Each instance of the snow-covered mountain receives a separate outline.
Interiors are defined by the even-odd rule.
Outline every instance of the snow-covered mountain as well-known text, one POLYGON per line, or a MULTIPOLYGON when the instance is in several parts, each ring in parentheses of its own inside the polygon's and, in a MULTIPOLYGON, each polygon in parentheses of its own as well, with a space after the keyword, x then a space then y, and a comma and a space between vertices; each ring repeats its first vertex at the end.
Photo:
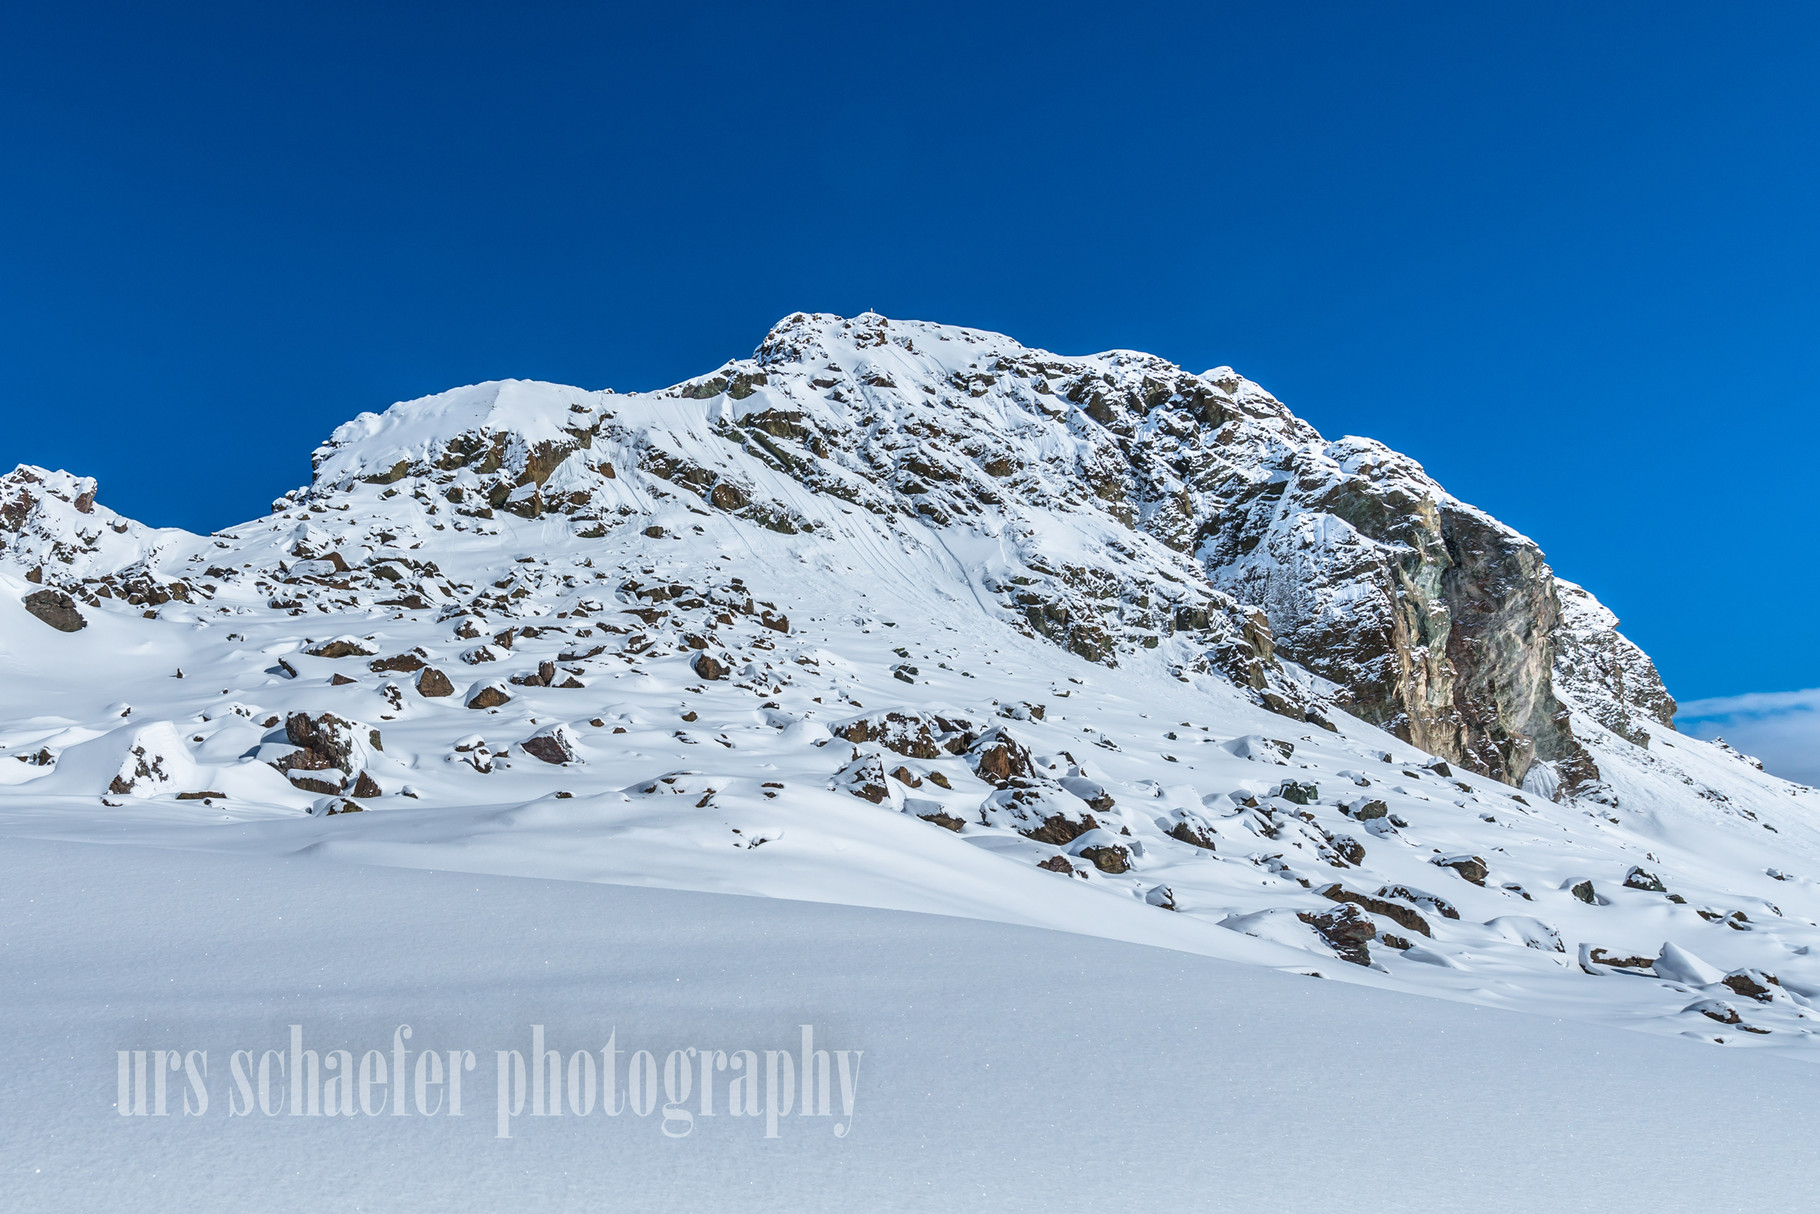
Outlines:
POLYGON ((272 515, 208 536, 142 527, 99 506, 93 481, 24 466, 0 480, 0 831, 228 850, 316 850, 386 864, 642 884, 943 912, 1126 939, 1431 995, 1819 1056, 1819 793, 1770 777, 1743 755, 1679 735, 1657 671, 1589 592, 1555 578, 1535 543, 1449 495, 1413 461, 1366 438, 1327 439, 1227 367, 1194 375, 1146 354, 1058 357, 988 333, 924 323, 797 314, 778 324, 751 357, 664 391, 623 395, 519 380, 476 385, 358 416, 315 451, 313 482, 274 503, 272 515))

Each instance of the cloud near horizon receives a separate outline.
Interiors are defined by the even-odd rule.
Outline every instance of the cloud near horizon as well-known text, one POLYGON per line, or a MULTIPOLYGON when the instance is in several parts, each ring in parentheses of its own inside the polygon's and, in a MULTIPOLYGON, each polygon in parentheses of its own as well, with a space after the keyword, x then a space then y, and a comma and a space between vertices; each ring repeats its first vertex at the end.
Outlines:
POLYGON ((1790 780, 1820 787, 1820 688, 1789 692, 1754 693, 1692 701, 1679 706, 1675 726, 1682 732, 1708 741, 1721 736, 1733 747, 1761 759, 1767 771, 1790 780))

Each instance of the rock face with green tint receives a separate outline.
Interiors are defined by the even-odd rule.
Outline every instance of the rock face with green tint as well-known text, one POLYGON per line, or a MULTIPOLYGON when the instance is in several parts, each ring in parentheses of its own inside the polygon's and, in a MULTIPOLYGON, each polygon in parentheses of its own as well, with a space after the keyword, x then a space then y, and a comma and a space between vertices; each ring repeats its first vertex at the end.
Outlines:
POLYGON ((990 526, 1022 566, 986 584, 1026 630, 1090 660, 1116 666, 1125 651, 1198 634, 1205 638, 1198 669, 1221 673, 1284 715, 1319 722, 1320 702, 1280 673, 1284 658, 1333 683, 1334 703, 1437 755, 1514 785, 1532 774, 1543 791, 1596 789, 1599 769, 1574 733, 1573 713, 1634 743, 1637 713, 1667 723, 1673 707, 1648 659, 1615 632, 1616 621, 1583 592, 1558 582, 1535 543, 1447 493, 1412 460, 1366 438, 1327 440, 1262 389, 1225 367, 1196 376, 1158 358, 1121 350, 1079 359, 1028 349, 1000 336, 885 320, 796 315, 778 324, 749 363, 732 364, 685 395, 764 372, 763 391, 727 411, 726 435, 810 488, 939 528, 990 526), (1037 510, 1094 519, 1079 542, 1063 544, 1020 521, 1037 510), (968 345, 966 370, 917 365, 936 342, 968 345))
MULTIPOLYGON (((981 348, 966 375, 879 377, 829 358, 829 317, 793 317, 778 326, 758 352, 774 390, 790 391, 793 365, 817 367, 820 402, 794 401, 792 436, 818 434, 830 453, 851 452, 907 496, 868 509, 904 509, 952 525, 1035 507, 1093 514, 1131 535, 1102 546, 1103 562, 1028 544, 1025 570, 992 586, 1030 631, 1090 660, 1115 666, 1123 650, 1226 618, 1235 634, 1209 666, 1255 691, 1266 706, 1311 720, 1308 703, 1283 697, 1272 672, 1283 657, 1337 685, 1336 704, 1468 769, 1518 785, 1534 770, 1543 786, 1585 790, 1597 784, 1598 769, 1574 734, 1570 707, 1632 742, 1647 737, 1634 715, 1670 722, 1673 706, 1647 658, 1615 632, 1616 621, 1580 590, 1558 582, 1534 542, 1447 494, 1416 462, 1366 438, 1327 440, 1262 389, 1223 367, 1196 377, 1160 359, 1128 352, 1064 359, 989 335, 969 335, 981 348), (1172 593, 1172 581, 1194 594, 1223 591, 1232 606, 1172 593), (1192 559, 1193 575, 1182 579, 1170 552, 1192 559)), ((913 352, 915 327, 862 317, 838 323, 843 335, 871 325, 871 343, 913 352)), ((800 472, 817 461, 792 457, 784 467, 800 472)), ((815 486, 826 468, 801 478, 815 486)))
POLYGON ((1509 783, 1520 784, 1538 759, 1567 765, 1581 782, 1595 779, 1554 688, 1555 636, 1562 617, 1554 577, 1535 543, 1444 493, 1414 462, 1366 439, 1345 439, 1282 451, 1272 467, 1279 480, 1264 482, 1221 518, 1201 553, 1215 584, 1266 608, 1279 652, 1345 688, 1342 706, 1429 751, 1509 783))

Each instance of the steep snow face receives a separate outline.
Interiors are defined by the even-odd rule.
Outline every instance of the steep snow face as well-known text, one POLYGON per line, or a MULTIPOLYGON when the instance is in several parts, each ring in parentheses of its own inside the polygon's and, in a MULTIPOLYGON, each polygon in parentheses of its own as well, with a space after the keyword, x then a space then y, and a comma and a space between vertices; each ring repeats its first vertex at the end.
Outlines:
POLYGON ((1257 387, 1223 369, 1198 376, 1127 351, 1063 359, 994 336, 936 325, 798 315, 777 326, 754 356, 666 391, 625 395, 514 381, 473 386, 358 417, 317 450, 313 483, 281 499, 272 515, 206 537, 113 526, 83 481, 22 469, 0 568, 0 831, 288 851, 317 846, 375 862, 709 889, 954 913, 1116 937, 1461 999, 1805 1051, 1820 998, 1817 796, 1670 730, 1655 672, 1589 596, 1555 582, 1532 543, 1445 495, 1411 462, 1361 439, 1328 443, 1257 387), (33 594, 67 591, 88 626, 58 632, 33 594), (1476 769, 1456 770, 1406 739, 1465 755, 1476 769))

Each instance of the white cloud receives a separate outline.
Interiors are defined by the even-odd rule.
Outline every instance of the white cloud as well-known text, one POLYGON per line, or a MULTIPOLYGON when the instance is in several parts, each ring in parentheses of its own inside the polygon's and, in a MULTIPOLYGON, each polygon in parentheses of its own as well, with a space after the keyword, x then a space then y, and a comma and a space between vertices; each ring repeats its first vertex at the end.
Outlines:
POLYGON ((1762 760, 1767 771, 1802 783, 1820 786, 1820 688, 1793 692, 1755 693, 1693 701, 1680 705, 1675 722, 1680 731, 1707 741, 1722 735, 1732 746, 1762 760))

